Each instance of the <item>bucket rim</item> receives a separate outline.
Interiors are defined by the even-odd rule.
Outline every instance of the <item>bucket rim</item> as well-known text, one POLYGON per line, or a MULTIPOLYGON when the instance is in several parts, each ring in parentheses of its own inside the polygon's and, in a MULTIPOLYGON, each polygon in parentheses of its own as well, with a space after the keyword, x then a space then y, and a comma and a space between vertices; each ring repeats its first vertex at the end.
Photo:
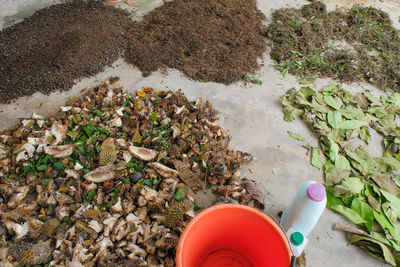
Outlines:
POLYGON ((196 222, 206 215, 216 210, 228 208, 242 209, 248 211, 257 215, 261 217, 267 221, 281 237, 284 240, 285 248, 288 254, 289 260, 293 255, 293 254, 290 248, 288 239, 285 233, 279 224, 272 218, 271 218, 266 214, 254 208, 244 205, 240 204, 226 203, 220 203, 222 204, 217 204, 206 209, 202 211, 193 218, 186 226, 179 239, 179 240, 176 252, 176 267, 184 267, 182 264, 182 253, 181 253, 184 242, 189 232, 196 222))

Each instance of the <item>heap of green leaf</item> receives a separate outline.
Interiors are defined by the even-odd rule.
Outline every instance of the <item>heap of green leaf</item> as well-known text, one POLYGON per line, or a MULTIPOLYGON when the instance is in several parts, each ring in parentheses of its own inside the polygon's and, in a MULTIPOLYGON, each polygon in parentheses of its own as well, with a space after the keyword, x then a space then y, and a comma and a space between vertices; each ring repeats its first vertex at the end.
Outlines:
MULTIPOLYGON (((330 85, 317 92, 309 87, 303 87, 299 90, 291 89, 285 95, 281 96, 281 102, 284 107, 284 120, 290 122, 300 116, 320 138, 320 148, 312 148, 312 165, 324 171, 327 193, 327 207, 349 219, 352 223, 356 224, 358 228, 348 225, 339 225, 339 229, 353 233, 350 242, 364 249, 373 256, 392 265, 400 265, 400 225, 398 219, 400 215, 400 198, 398 197, 400 184, 400 175, 392 172, 400 169, 400 156, 399 152, 400 136, 400 128, 395 121, 400 112, 400 95, 395 93, 388 97, 381 96, 380 99, 373 96, 368 91, 354 95, 347 91, 335 85, 330 85), (351 144, 352 140, 358 138, 367 144, 371 141, 370 132, 370 127, 381 134, 384 139, 384 151, 382 156, 373 158, 362 145, 354 149, 351 144), (325 163, 322 162, 320 150, 326 159, 325 163)), ((297 135, 290 134, 298 140, 297 135)))
POLYGON ((347 82, 358 81, 365 81, 375 85, 382 90, 390 89, 398 91, 400 84, 400 70, 399 66, 400 56, 399 50, 400 44, 400 32, 394 28, 388 14, 384 12, 371 7, 355 6, 349 10, 339 9, 328 13, 324 3, 316 1, 299 9, 284 8, 273 11, 272 20, 266 31, 267 38, 270 40, 271 56, 277 63, 276 68, 283 72, 284 77, 289 73, 302 77, 302 83, 310 83, 313 79, 309 76, 329 77, 347 82))

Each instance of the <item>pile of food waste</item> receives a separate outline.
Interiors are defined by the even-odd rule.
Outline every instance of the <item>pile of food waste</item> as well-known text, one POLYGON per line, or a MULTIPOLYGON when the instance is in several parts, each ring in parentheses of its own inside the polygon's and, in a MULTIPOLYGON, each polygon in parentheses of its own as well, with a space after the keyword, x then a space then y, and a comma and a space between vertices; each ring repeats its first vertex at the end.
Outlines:
POLYGON ((289 8, 284 8, 274 11, 272 15, 272 21, 267 28, 266 35, 270 42, 271 51, 270 55, 277 63, 276 68, 283 72, 284 77, 289 73, 302 77, 301 82, 306 83, 313 80, 316 76, 337 79, 347 82, 364 81, 374 85, 382 90, 389 90, 399 91, 400 85, 400 70, 399 66, 400 58, 399 48, 400 44, 400 31, 394 28, 388 14, 372 7, 355 6, 350 9, 339 9, 328 12, 324 3, 318 1, 314 2, 299 9, 289 8))
MULTIPOLYGON (((350 242, 364 249, 371 255, 394 266, 400 266, 400 226, 399 222, 400 214, 400 175, 398 171, 400 167, 400 127, 396 122, 400 113, 400 93, 395 93, 387 97, 383 96, 379 98, 374 96, 368 91, 353 95, 339 86, 333 84, 325 87, 318 92, 309 87, 303 87, 299 90, 292 89, 280 98, 284 108, 284 121, 293 121, 299 116, 306 122, 314 133, 319 136, 319 141, 320 148, 308 146, 312 151, 311 156, 311 164, 317 168, 324 171, 327 194, 327 207, 349 219, 355 225, 339 224, 334 228, 351 233, 350 242), (365 145, 353 146, 362 143, 368 144, 372 141, 370 131, 373 129, 382 136, 384 147, 382 156, 374 157, 369 153, 365 145)), ((305 139, 295 133, 289 132, 290 136, 301 141, 305 139)))
POLYGON ((1 215, 0 234, 1 266, 27 265, 60 266, 174 266, 175 251, 179 237, 185 226, 196 214, 207 206, 197 201, 197 196, 209 191, 217 197, 212 205, 219 202, 239 203, 263 209, 262 198, 252 180, 240 179, 240 165, 253 159, 249 154, 228 149, 229 135, 217 125, 216 111, 208 101, 188 101, 182 92, 155 90, 149 87, 137 91, 135 97, 117 84, 118 78, 110 78, 95 88, 88 88, 82 91, 83 98, 72 98, 54 115, 47 117, 35 114, 30 118, 24 119, 14 129, 0 131, 0 205, 1 215))

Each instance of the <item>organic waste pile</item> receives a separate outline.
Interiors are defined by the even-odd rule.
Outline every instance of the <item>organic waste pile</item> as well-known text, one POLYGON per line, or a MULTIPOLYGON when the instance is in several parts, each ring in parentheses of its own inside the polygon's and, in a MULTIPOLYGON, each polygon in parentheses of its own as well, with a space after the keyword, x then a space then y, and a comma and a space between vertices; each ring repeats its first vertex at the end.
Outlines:
MULTIPOLYGON (((336 228, 352 233, 350 242, 364 249, 373 256, 394 266, 398 266, 400 262, 400 201, 398 197, 400 185, 400 174, 393 172, 400 169, 400 128, 395 121, 400 113, 400 94, 395 93, 388 97, 375 98, 369 91, 353 95, 349 92, 334 85, 329 85, 318 92, 309 87, 303 87, 298 91, 292 89, 280 98, 284 108, 284 120, 290 122, 300 116, 319 137, 323 156, 326 160, 323 165, 320 148, 312 147, 311 165, 324 170, 327 193, 327 207, 343 215, 358 227, 340 223, 336 228), (362 145, 355 148, 351 145, 356 140, 361 140, 367 144, 371 141, 370 129, 372 128, 384 137, 384 151, 382 156, 373 158, 362 145)), ((294 139, 304 140, 299 134, 289 133, 294 139)))
POLYGON ((328 13, 324 4, 320 2, 315 2, 298 9, 291 9, 285 8, 277 10, 272 14, 272 21, 267 30, 267 36, 270 40, 271 56, 277 63, 276 68, 282 71, 285 77, 287 73, 295 74, 303 78, 305 82, 312 80, 313 75, 338 79, 348 82, 359 81, 367 81, 382 90, 389 90, 400 91, 400 55, 399 51, 400 43, 400 32, 394 28, 388 14, 374 8, 355 6, 349 10, 340 9, 328 13))
POLYGON ((59 90, 69 90, 77 80, 97 74, 113 63, 125 52, 125 58, 128 62, 138 66, 145 76, 161 68, 168 67, 179 69, 192 79, 218 82, 228 84, 244 78, 245 75, 259 69, 257 59, 261 57, 266 48, 261 29, 261 20, 265 18, 257 8, 255 0, 244 1, 240 0, 178 0, 166 3, 146 16, 143 22, 134 22, 129 19, 128 13, 120 9, 103 5, 102 1, 96 0, 81 1, 71 0, 65 3, 54 5, 38 11, 31 17, 0 32, 0 81, 0 103, 5 103, 22 96, 29 96, 36 92, 49 93, 59 90))
POLYGON ((69 90, 76 80, 96 74, 119 58, 124 50, 124 39, 125 29, 130 21, 127 13, 120 9, 113 8, 94 1, 85 2, 81 1, 69 1, 69 2, 51 6, 37 11, 34 15, 19 23, 7 28, 0 32, 0 56, 1 60, 0 69, 0 102, 7 102, 20 96, 31 95, 36 92, 41 92, 47 94, 57 90, 69 90))
POLYGON ((145 16, 143 21, 133 23, 128 32, 128 38, 129 46, 125 54, 125 58, 128 62, 137 66, 145 76, 161 68, 168 67, 178 69, 191 78, 197 80, 217 82, 227 84, 240 80, 247 74, 253 72, 258 69, 259 65, 257 61, 264 53, 266 46, 262 32, 262 21, 265 17, 257 8, 255 0, 177 0, 166 3, 145 16))
POLYGON ((25 119, 14 129, 1 131, 0 158, 1 180, 0 184, 1 210, 0 243, 2 259, 1 266, 12 266, 17 262, 24 265, 48 264, 54 266, 174 266, 175 249, 180 235, 185 226, 198 211, 207 207, 196 201, 196 197, 207 189, 218 196, 216 202, 233 202, 263 208, 262 198, 253 182, 239 177, 241 164, 253 158, 247 153, 228 150, 229 136, 216 123, 216 112, 208 101, 204 105, 201 99, 189 102, 182 92, 155 91, 148 87, 138 91, 135 97, 114 83, 119 79, 113 78, 102 83, 98 87, 85 89, 82 98, 72 98, 56 115, 46 118, 34 113, 31 119, 25 119))

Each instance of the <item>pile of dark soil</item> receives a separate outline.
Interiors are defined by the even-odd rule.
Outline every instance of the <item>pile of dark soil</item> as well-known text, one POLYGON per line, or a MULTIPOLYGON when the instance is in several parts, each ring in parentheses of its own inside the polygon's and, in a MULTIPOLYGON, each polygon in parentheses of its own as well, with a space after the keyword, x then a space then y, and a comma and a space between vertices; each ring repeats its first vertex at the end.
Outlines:
POLYGON ((80 0, 67 3, 59 4, 38 11, 31 17, 0 32, 0 102, 8 102, 13 99, 21 96, 30 95, 38 91, 46 94, 56 90, 66 90, 71 88, 75 80, 93 75, 103 70, 105 66, 112 64, 124 51, 125 43, 124 35, 127 26, 130 21, 126 12, 94 1, 84 2, 80 0))
POLYGON ((258 68, 257 59, 262 56, 266 46, 262 33, 262 26, 263 14, 257 9, 255 0, 177 0, 165 4, 144 17, 144 21, 134 23, 128 33, 129 46, 124 56, 128 62, 137 66, 142 72, 145 77, 152 72, 164 67, 176 68, 195 80, 210 81, 228 84, 243 78, 245 74, 250 73, 258 68))
POLYGON ((271 57, 278 62, 277 68, 285 73, 290 73, 301 76, 317 75, 350 82, 355 81, 366 81, 383 90, 391 89, 400 92, 400 32, 393 28, 389 16, 376 8, 356 6, 349 10, 338 10, 328 13, 324 4, 320 2, 315 2, 300 9, 280 9, 274 12, 272 16, 273 20, 267 30, 267 36, 271 41, 271 57))

